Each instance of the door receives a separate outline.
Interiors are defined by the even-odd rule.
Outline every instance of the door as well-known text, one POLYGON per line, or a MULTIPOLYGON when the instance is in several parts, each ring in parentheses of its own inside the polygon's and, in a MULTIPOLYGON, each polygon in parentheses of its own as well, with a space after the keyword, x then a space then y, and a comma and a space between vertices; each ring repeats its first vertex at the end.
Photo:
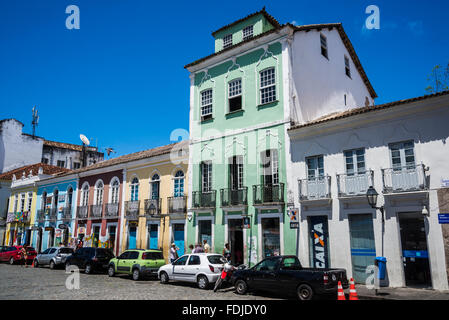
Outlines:
POLYGON ((42 237, 43 233, 42 228, 39 228, 38 233, 37 246, 37 250, 39 254, 42 250, 42 237))
POLYGON ((280 259, 277 258, 273 259, 266 259, 254 267, 253 277, 252 282, 252 287, 255 289, 278 291, 279 286, 278 276, 276 272, 278 268, 278 264, 280 261, 280 259))
POLYGON ((230 246, 231 254, 231 263, 234 265, 238 265, 243 264, 244 259, 243 240, 243 219, 228 219, 228 237, 230 246))
POLYGON ((313 268, 329 268, 330 263, 329 262, 328 235, 328 216, 310 216, 309 219, 309 245, 310 263, 313 268))
POLYGON ((158 249, 158 225, 156 224, 149 224, 148 229, 149 235, 149 239, 148 248, 151 249, 158 249))
POLYGON ((116 268, 117 272, 125 272, 127 271, 126 266, 126 262, 129 256, 130 251, 127 251, 123 253, 117 258, 117 264, 116 268))
POLYGON ((184 238, 184 224, 173 224, 173 237, 175 245, 179 248, 178 252, 178 256, 182 256, 183 255, 185 251, 184 249, 185 245, 184 238))
POLYGON ((128 246, 128 249, 136 249, 136 245, 137 227, 135 226, 129 226, 128 246))
POLYGON ((100 226, 95 226, 93 227, 92 242, 92 246, 95 247, 99 247, 100 239, 99 241, 100 233, 100 226))
POLYGON ((54 242, 55 232, 54 228, 52 228, 49 230, 49 234, 48 247, 52 247, 54 246, 54 242))
MULTIPOLYGON (((212 220, 198 220, 198 232, 199 232, 198 236, 198 240, 203 246, 204 244, 203 240, 206 240, 208 245, 212 247, 212 220)), ((209 251, 210 253, 210 248, 209 251)))
POLYGON ((196 282, 196 275, 199 271, 200 270, 201 262, 200 257, 197 255, 191 255, 189 259, 187 264, 184 269, 184 280, 187 281, 192 282, 196 282))
POLYGON ((262 240, 262 250, 263 258, 275 256, 280 256, 280 218, 261 218, 262 240))
POLYGON ((173 278, 176 280, 183 280, 186 278, 185 271, 185 266, 187 261, 189 257, 189 255, 185 255, 176 260, 173 264, 173 278))
POLYGON ((400 232, 401 236, 403 263, 406 285, 406 286, 419 287, 431 287, 431 279, 426 234, 425 229, 424 218, 421 212, 414 212, 412 213, 400 213, 399 216, 400 232))
POLYGON ((374 264, 374 260, 376 255, 375 246, 373 226, 372 215, 370 214, 351 214, 349 217, 350 239, 351 249, 351 254, 353 277, 356 283, 365 284, 368 274, 366 273, 367 267, 374 264))

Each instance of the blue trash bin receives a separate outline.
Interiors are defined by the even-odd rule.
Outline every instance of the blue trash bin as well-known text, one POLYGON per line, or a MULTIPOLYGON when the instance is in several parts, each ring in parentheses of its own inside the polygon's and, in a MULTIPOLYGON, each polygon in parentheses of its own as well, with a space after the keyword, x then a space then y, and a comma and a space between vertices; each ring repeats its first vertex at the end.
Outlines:
POLYGON ((379 280, 383 280, 385 279, 386 269, 386 263, 387 261, 385 257, 376 257, 375 259, 375 263, 378 267, 378 278, 379 280))

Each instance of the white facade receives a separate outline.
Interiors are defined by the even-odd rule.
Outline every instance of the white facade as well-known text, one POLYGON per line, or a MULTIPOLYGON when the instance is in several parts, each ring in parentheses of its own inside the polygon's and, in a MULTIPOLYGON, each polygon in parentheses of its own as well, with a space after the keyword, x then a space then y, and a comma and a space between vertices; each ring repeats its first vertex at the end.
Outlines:
MULTIPOLYGON (((387 278, 381 285, 396 287, 406 286, 399 219, 409 212, 420 213, 424 220, 432 288, 440 290, 448 290, 448 284, 442 228, 438 221, 439 206, 437 192, 443 181, 449 179, 449 152, 447 119, 449 119, 449 94, 394 106, 313 125, 296 128, 289 131, 291 142, 291 173, 289 177, 289 188, 294 194, 294 206, 300 209, 299 258, 304 265, 310 265, 310 241, 308 216, 328 216, 329 267, 346 269, 349 277, 353 276, 350 235, 349 214, 371 214, 373 218, 375 256, 384 256, 387 260, 387 278), (345 150, 364 148, 364 159, 366 170, 372 170, 374 180, 362 178, 362 186, 354 189, 360 191, 359 196, 339 194, 348 180, 342 175, 340 182, 340 191, 337 181, 337 175, 346 174, 345 150), (411 167, 410 174, 402 180, 403 176, 394 175, 388 168, 392 168, 392 155, 390 144, 412 140, 414 146, 413 150, 416 167, 411 167), (297 182, 308 177, 306 157, 322 156, 324 175, 330 177, 330 196, 326 195, 326 184, 322 186, 312 185, 309 181, 297 182), (382 243, 382 217, 380 211, 371 208, 367 203, 366 190, 372 184, 379 194, 377 206, 385 205, 385 225, 384 240, 382 243), (316 195, 315 199, 300 198, 300 183, 302 183, 302 194, 316 195), (398 191, 384 193, 384 182, 398 191), (405 191, 405 186, 415 185, 419 191, 405 191), (386 169, 384 177, 381 169, 386 169)), ((309 168, 314 163, 310 159, 309 168)))

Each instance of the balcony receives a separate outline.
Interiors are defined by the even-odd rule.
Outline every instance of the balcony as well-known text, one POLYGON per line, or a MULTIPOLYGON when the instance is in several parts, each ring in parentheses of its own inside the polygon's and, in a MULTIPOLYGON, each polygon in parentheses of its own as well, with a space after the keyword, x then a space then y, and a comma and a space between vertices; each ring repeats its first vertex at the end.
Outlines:
POLYGON ((216 190, 212 190, 208 192, 196 191, 192 192, 192 208, 201 209, 208 209, 215 208, 216 206, 216 190))
POLYGON ((88 217, 88 212, 89 207, 87 205, 85 206, 78 206, 77 209, 77 213, 76 215, 77 219, 87 219, 88 217))
POLYGON ((401 167, 382 169, 383 191, 385 193, 394 193, 407 192, 427 190, 428 188, 427 182, 425 174, 425 168, 423 164, 416 165, 409 165, 401 167))
POLYGON ((157 198, 159 199, 146 199, 144 205, 145 216, 160 216, 161 214, 161 198, 157 198))
POLYGON ((331 176, 320 176, 316 177, 307 179, 302 179, 298 181, 299 185, 299 200, 301 201, 316 200, 331 199, 331 176))
POLYGON ((58 209, 56 208, 51 208, 48 213, 48 219, 51 221, 56 221, 57 219, 58 209))
POLYGON ((119 216, 119 204, 117 203, 107 203, 105 207, 105 218, 118 218, 119 216))
POLYGON ((374 171, 369 170, 363 173, 347 174, 337 174, 338 197, 343 197, 366 196, 366 193, 369 187, 373 185, 374 175, 374 171))
POLYGON ((140 212, 140 200, 136 200, 138 201, 126 201, 125 204, 125 218, 128 220, 138 220, 140 212))
POLYGON ((247 206, 247 193, 248 189, 247 187, 243 187, 239 189, 221 189, 220 191, 221 201, 221 205, 222 207, 243 206, 247 206))
POLYGON ((186 214, 187 210, 187 197, 185 196, 182 196, 178 197, 168 197, 168 213, 171 214, 186 214))
POLYGON ((284 204, 284 183, 277 184, 257 185, 253 185, 253 197, 254 205, 267 205, 284 204))
POLYGON ((72 218, 72 208, 70 207, 64 207, 63 210, 61 218, 63 220, 71 220, 72 218))
POLYGON ((95 219, 101 219, 102 217, 103 209, 103 205, 101 204, 97 204, 99 205, 91 205, 90 208, 90 218, 95 219))

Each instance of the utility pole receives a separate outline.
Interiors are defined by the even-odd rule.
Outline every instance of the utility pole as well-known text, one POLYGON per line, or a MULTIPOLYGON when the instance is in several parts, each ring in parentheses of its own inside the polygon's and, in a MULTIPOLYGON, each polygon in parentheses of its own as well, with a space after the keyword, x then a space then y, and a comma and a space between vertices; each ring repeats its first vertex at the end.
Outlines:
POLYGON ((36 106, 35 105, 32 109, 32 133, 33 139, 35 136, 35 130, 39 120, 38 111, 36 106))

